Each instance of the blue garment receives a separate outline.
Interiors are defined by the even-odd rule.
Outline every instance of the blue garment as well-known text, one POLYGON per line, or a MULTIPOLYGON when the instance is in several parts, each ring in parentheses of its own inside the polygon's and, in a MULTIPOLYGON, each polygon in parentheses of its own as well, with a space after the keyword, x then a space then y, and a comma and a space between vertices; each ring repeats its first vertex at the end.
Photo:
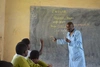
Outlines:
POLYGON ((81 32, 78 30, 74 30, 73 34, 71 35, 70 36, 70 32, 68 32, 66 38, 67 38, 72 42, 69 43, 67 42, 63 39, 57 39, 57 44, 68 44, 69 54, 69 67, 86 67, 85 62, 84 52, 82 44, 82 39, 81 32))

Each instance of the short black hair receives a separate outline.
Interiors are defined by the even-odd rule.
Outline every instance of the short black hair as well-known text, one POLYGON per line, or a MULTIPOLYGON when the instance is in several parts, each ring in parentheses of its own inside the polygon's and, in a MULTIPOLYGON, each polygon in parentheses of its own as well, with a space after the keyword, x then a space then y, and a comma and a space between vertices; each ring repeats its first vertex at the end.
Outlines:
POLYGON ((30 44, 30 40, 28 38, 24 38, 24 40, 23 38, 21 42, 25 43, 28 47, 28 44, 30 44))
POLYGON ((13 64, 11 62, 3 61, 4 60, 0 61, 0 67, 13 67, 13 64))
POLYGON ((69 26, 72 25, 74 26, 73 22, 69 22, 67 23, 69 26))
POLYGON ((19 42, 16 46, 16 53, 20 55, 22 55, 24 52, 25 54, 25 52, 27 49, 27 45, 25 43, 21 42, 19 42))
POLYGON ((36 50, 32 50, 30 54, 30 59, 39 59, 39 51, 36 50))

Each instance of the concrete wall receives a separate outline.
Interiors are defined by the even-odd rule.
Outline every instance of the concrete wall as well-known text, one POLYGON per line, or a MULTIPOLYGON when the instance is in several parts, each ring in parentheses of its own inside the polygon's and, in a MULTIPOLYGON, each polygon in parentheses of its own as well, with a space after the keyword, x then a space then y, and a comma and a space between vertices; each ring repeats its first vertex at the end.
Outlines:
POLYGON ((4 44, 4 31, 5 19, 5 0, 0 0, 0 60, 4 59, 3 58, 3 54, 4 44))

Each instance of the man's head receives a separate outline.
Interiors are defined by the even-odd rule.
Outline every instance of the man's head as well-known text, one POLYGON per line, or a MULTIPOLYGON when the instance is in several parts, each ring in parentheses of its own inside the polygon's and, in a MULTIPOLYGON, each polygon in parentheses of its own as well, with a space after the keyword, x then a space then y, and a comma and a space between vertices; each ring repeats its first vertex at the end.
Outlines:
POLYGON ((22 42, 26 44, 28 46, 28 50, 30 50, 30 40, 28 38, 24 38, 23 40, 22 38, 22 42))
POLYGON ((5 61, 0 61, 0 67, 13 67, 12 63, 5 61))
POLYGON ((33 62, 37 63, 39 58, 39 51, 35 50, 32 50, 30 54, 30 58, 33 62))
POLYGON ((19 42, 16 46, 16 53, 23 56, 27 56, 28 52, 28 49, 26 44, 22 42, 19 42))
POLYGON ((68 32, 72 32, 74 29, 74 24, 72 22, 68 22, 66 25, 66 27, 68 31, 68 32))

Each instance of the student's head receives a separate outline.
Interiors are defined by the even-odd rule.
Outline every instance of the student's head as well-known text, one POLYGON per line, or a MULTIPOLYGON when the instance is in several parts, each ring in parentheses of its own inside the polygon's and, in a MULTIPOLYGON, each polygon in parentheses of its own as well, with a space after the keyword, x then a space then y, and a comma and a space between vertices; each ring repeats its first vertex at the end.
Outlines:
POLYGON ((26 44, 22 42, 19 42, 16 46, 16 53, 23 56, 27 56, 28 52, 28 49, 26 44))
POLYGON ((28 50, 30 50, 30 40, 28 38, 24 38, 23 40, 22 38, 22 42, 26 44, 28 46, 28 50))
POLYGON ((39 51, 35 50, 32 50, 30 54, 30 58, 33 62, 37 63, 37 62, 39 58, 39 51))
POLYGON ((72 22, 68 22, 66 25, 66 27, 68 31, 68 32, 72 32, 74 29, 74 24, 72 22))
POLYGON ((0 67, 13 67, 12 63, 5 61, 0 61, 0 67))

